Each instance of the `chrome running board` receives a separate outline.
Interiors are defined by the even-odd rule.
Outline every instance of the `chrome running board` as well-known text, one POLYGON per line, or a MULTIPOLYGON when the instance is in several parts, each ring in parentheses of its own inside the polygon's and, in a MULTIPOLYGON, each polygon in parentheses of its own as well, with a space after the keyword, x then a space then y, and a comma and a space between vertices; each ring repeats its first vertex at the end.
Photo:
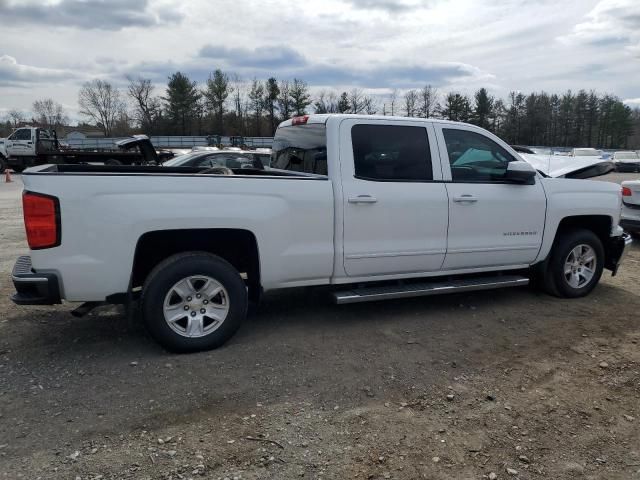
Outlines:
POLYGON ((529 284, 529 278, 517 275, 503 275, 498 276, 454 279, 445 281, 441 280, 437 281, 399 285, 355 288, 350 290, 333 293, 334 301, 338 304, 344 304, 403 298, 434 295, 509 287, 524 286, 529 284))

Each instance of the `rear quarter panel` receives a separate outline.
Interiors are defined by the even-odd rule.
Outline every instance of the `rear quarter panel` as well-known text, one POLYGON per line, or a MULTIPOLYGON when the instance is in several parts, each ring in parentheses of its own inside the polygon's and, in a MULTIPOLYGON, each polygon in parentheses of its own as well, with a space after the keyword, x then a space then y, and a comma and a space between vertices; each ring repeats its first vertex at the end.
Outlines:
POLYGON ((100 301, 110 294, 124 292, 128 287, 136 245, 141 235, 149 231, 208 228, 236 228, 252 231, 258 244, 262 285, 266 290, 283 287, 327 283, 333 268, 333 200, 331 180, 264 177, 220 177, 196 175, 119 175, 113 174, 93 175, 44 173, 24 175, 25 189, 57 196, 60 200, 62 239, 60 247, 30 252, 35 270, 52 271, 60 276, 64 299, 71 301, 100 301))

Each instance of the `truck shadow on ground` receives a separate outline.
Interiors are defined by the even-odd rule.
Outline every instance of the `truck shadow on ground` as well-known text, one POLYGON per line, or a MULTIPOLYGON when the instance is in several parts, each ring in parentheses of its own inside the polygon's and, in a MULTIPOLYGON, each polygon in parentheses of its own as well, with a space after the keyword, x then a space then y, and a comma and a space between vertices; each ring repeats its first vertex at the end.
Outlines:
MULTIPOLYGON (((239 348, 257 351, 280 345, 314 345, 322 350, 322 344, 333 341, 348 348, 348 342, 375 346, 394 332, 405 332, 407 337, 427 337, 453 331, 457 332, 497 327, 496 333, 509 337, 513 327, 535 331, 542 335, 559 327, 570 328, 600 329, 614 322, 606 308, 632 302, 640 307, 640 298, 619 287, 603 284, 588 298, 572 300, 557 299, 526 288, 405 299, 337 306, 330 302, 328 289, 282 291, 266 296, 257 310, 251 313, 238 333, 223 348, 195 355, 226 356, 227 352, 239 348)), ((23 350, 41 349, 51 356, 88 355, 94 356, 136 353, 137 357, 163 357, 170 354, 157 345, 147 333, 139 316, 128 317, 121 306, 105 306, 82 318, 72 317, 69 311, 61 309, 21 314, 10 319, 9 334, 14 333, 10 348, 23 350)), ((637 326, 636 322, 617 317, 615 323, 621 328, 637 326)))

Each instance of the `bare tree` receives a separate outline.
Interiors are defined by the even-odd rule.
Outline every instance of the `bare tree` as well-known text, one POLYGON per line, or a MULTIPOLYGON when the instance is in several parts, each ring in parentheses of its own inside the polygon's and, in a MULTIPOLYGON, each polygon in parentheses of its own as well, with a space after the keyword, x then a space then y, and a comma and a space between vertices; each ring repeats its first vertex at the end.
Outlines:
POLYGON ((53 128, 61 126, 68 122, 68 118, 62 105, 50 98, 46 98, 34 101, 32 108, 37 117, 38 122, 47 128, 53 128))
POLYGON ((390 115, 393 116, 395 115, 398 93, 397 89, 393 89, 390 95, 389 94, 390 115))
POLYGON ((437 89, 436 89, 430 85, 427 85, 419 91, 419 99, 420 103, 419 108, 419 113, 418 113, 420 117, 428 118, 432 117, 439 108, 438 97, 439 94, 437 89))
POLYGON ((78 102, 80 107, 80 113, 92 119, 103 131, 105 136, 110 136, 117 119, 121 116, 122 111, 126 108, 125 102, 121 97, 119 90, 110 83, 102 80, 98 79, 85 83, 80 90, 78 102))
POLYGON ((246 103, 245 98, 245 85, 239 75, 235 74, 231 74, 231 87, 233 94, 232 101, 233 99, 233 107, 236 119, 236 129, 238 134, 246 135, 247 128, 246 123, 247 115, 245 115, 245 107, 246 103))
POLYGON ((418 100, 418 93, 414 90, 410 90, 405 93, 404 97, 405 105, 405 113, 407 117, 412 117, 416 116, 416 107, 418 100))
POLYGON ((377 104, 375 100, 372 96, 364 96, 363 99, 363 110, 366 115, 375 115, 377 112, 378 108, 377 104))
POLYGON ((16 109, 12 109, 8 111, 7 115, 10 120, 13 124, 14 127, 18 127, 20 123, 21 123, 25 121, 25 117, 24 113, 16 109))
POLYGON ((255 120, 255 132, 256 136, 261 136, 261 127, 262 113, 264 109, 264 85, 255 78, 254 78, 248 95, 252 110, 254 114, 255 120))
POLYGON ((315 113, 321 114, 332 113, 338 113, 338 97, 334 91, 329 91, 321 90, 314 104, 315 113))
POLYGON ((364 95, 362 89, 358 88, 353 88, 349 93, 350 112, 355 114, 359 114, 363 112, 365 106, 364 101, 364 95))
POLYGON ((135 112, 134 117, 142 130, 151 133, 156 129, 158 121, 161 115, 161 103, 159 98, 153 95, 154 88, 150 79, 146 79, 141 77, 136 78, 128 77, 129 83, 127 92, 129 96, 133 101, 135 106, 134 108, 135 112))

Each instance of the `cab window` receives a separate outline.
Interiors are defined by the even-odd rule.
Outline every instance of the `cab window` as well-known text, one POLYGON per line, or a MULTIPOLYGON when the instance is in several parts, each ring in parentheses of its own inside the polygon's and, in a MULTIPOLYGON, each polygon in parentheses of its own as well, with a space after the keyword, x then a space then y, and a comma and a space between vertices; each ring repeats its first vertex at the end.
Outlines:
POLYGON ((428 181, 433 179, 431 158, 427 132, 424 127, 408 126, 382 125, 361 124, 353 126, 351 131, 355 172, 356 178, 373 181, 393 181, 397 182, 428 181))

